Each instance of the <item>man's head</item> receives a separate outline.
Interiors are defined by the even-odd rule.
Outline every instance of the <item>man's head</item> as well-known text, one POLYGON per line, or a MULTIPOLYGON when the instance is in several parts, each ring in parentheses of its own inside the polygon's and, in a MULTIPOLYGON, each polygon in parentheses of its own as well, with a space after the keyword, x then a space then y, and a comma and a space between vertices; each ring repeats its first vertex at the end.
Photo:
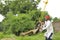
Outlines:
POLYGON ((45 18, 45 20, 50 20, 50 16, 48 15, 46 15, 45 18))

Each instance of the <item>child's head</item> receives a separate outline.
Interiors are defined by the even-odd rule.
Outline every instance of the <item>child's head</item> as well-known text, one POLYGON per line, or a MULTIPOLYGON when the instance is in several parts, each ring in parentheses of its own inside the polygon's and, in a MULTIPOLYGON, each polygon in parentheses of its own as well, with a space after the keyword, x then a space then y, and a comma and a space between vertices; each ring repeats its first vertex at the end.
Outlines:
POLYGON ((48 20, 50 20, 50 16, 48 15, 46 15, 45 18, 46 22, 48 20))

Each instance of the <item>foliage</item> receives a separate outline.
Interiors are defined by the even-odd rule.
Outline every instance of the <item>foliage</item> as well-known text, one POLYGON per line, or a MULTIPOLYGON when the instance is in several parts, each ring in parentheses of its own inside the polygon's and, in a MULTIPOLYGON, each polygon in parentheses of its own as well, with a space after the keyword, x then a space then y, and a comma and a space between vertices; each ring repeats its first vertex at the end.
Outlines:
POLYGON ((5 19, 1 24, 2 26, 1 27, 2 28, 4 33, 9 33, 10 34, 11 33, 19 32, 20 33, 21 32, 27 31, 33 29, 35 27, 36 24, 35 24, 36 20, 44 20, 44 16, 48 14, 47 12, 43 12, 37 9, 37 4, 40 2, 39 0, 38 1, 34 1, 34 0, 16 0, 16 1, 6 1, 6 5, 2 5, 2 4, 0 4, 1 5, 0 7, 0 10, 1 10, 1 14, 5 15, 6 18, 5 19), (3 7, 3 6, 5 6, 3 7), (2 7, 1 6, 2 6, 2 7))
POLYGON ((0 6, 1 4, 0 8, 1 12, 0 10, 1 14, 5 15, 9 12, 12 11, 14 15, 15 14, 18 12, 21 13, 28 13, 29 11, 36 10, 37 5, 36 7, 36 5, 41 1, 39 0, 36 1, 32 0, 20 0, 10 1, 6 0, 8 1, 5 0, 5 4, 6 3, 4 6, 1 2, 0 6))
POLYGON ((60 19, 56 17, 52 20, 55 22, 59 22, 60 20, 60 19))
POLYGON ((36 22, 31 20, 31 16, 27 14, 20 14, 17 16, 13 15, 12 13, 8 13, 7 16, 7 17, 2 24, 5 32, 11 33, 12 32, 18 32, 20 29, 21 32, 29 30, 33 28, 34 28, 34 23, 36 22))
POLYGON ((45 16, 49 14, 48 13, 47 11, 41 11, 41 17, 39 18, 42 22, 43 21, 45 20, 45 16))

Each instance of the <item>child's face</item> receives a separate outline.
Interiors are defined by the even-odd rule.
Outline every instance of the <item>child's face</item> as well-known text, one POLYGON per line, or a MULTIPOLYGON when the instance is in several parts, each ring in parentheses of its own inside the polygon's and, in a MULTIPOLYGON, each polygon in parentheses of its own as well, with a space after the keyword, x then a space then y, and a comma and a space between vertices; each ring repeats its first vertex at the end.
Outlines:
POLYGON ((44 19, 47 21, 47 18, 44 19))
POLYGON ((41 21, 42 25, 46 24, 43 22, 42 22, 41 21))

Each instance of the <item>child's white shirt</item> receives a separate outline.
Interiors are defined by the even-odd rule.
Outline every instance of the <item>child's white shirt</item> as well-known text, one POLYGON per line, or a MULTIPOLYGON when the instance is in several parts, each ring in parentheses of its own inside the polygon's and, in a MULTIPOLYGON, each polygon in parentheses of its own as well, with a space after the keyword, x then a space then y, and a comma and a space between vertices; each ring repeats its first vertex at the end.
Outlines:
POLYGON ((43 26, 43 30, 47 29, 45 30, 47 30, 45 34, 43 35, 46 36, 48 39, 51 33, 53 33, 53 29, 52 22, 49 20, 45 21, 45 24, 43 26))

